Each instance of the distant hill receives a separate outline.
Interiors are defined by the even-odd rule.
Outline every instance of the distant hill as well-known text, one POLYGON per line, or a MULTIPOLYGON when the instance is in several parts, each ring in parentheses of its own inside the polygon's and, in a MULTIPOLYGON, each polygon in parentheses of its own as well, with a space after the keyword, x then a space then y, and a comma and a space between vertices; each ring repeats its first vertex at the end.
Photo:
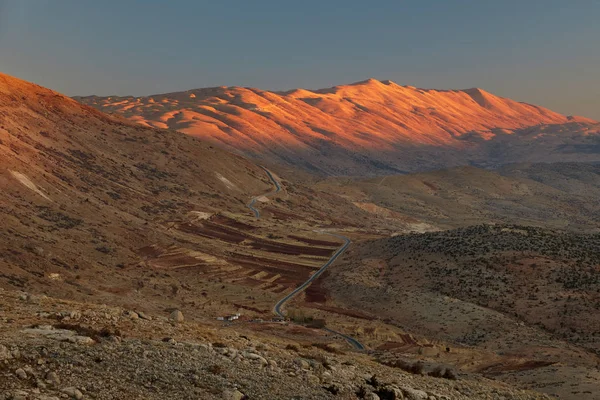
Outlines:
POLYGON ((359 207, 369 211, 380 219, 413 221, 408 226, 416 231, 462 227, 483 223, 506 223, 525 224, 577 231, 600 231, 600 205, 598 201, 600 194, 600 165, 584 163, 533 163, 529 164, 510 164, 495 170, 490 170, 472 167, 460 167, 412 174, 363 179, 331 178, 322 181, 317 185, 321 190, 339 193, 359 207))
POLYGON ((371 79, 358 83, 313 91, 298 89, 286 92, 273 92, 243 87, 215 87, 141 97, 75 97, 78 101, 109 113, 115 113, 146 126, 169 128, 207 139, 224 147, 261 160, 285 164, 328 175, 355 175, 390 174, 466 165, 492 166, 505 163, 555 161, 600 161, 600 126, 594 121, 580 117, 568 117, 538 106, 527 104, 496 96, 481 89, 453 90, 432 90, 398 85, 393 82, 371 79))

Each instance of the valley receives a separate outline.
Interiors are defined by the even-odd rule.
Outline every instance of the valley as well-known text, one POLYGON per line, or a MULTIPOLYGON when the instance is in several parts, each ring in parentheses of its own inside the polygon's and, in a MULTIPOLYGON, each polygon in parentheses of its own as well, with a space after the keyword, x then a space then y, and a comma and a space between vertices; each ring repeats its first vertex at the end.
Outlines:
POLYGON ((347 2, 53 1, 0 0, 0 395, 2 400, 600 400, 600 24, 600 2, 425 2, 421 1, 347 2))
MULTIPOLYGON (((429 399, 511 398, 515 399, 590 398, 600 391, 598 367, 598 222, 599 166, 577 153, 569 163, 520 162, 485 168, 465 166, 433 170, 446 161, 403 175, 400 170, 347 164, 333 153, 326 157, 342 162, 313 174, 293 163, 276 164, 277 157, 246 158, 214 143, 172 129, 106 114, 53 91, 0 74, 0 221, 0 322, 0 391, 7 398, 44 399, 76 386, 85 398, 108 399, 125 392, 132 398, 159 398, 167 390, 175 398, 225 398, 236 391, 253 398, 276 398, 339 399, 410 398, 415 391, 429 399), (114 389, 101 391, 103 384, 115 381, 114 389), (59 375, 64 384, 57 384, 50 371, 59 375), (136 378, 130 387, 122 375, 136 378)), ((436 134, 434 140, 454 143, 474 127, 491 130, 502 121, 514 132, 555 129, 595 140, 595 122, 569 119, 553 112, 472 91, 429 93, 388 83, 370 81, 313 93, 320 98, 312 107, 322 107, 330 97, 364 95, 388 99, 402 91, 441 102, 457 101, 474 114, 450 135, 436 134), (486 125, 469 125, 480 119, 471 102, 484 104, 495 117, 486 125), (512 120, 503 114, 516 107, 512 120)), ((197 92, 194 101, 214 102, 226 89, 197 92)), ((227 98, 249 108, 248 101, 227 92, 227 98)), ((278 98, 300 96, 293 91, 278 98)), ((429 121, 440 129, 440 119, 429 121)), ((380 125, 370 119, 360 123, 380 125)))

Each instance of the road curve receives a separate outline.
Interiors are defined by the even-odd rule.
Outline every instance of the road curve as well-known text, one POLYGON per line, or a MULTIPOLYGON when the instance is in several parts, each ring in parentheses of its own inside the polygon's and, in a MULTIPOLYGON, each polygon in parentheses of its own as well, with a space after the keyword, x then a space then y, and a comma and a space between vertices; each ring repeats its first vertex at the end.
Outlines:
POLYGON ((281 317, 285 317, 281 309, 287 302, 303 291, 326 270, 347 248, 351 243, 350 239, 344 236, 336 234, 323 232, 329 235, 334 236, 341 239, 345 242, 321 268, 310 277, 310 278, 287 295, 278 302, 276 304, 273 309, 274 313, 281 317))
POLYGON ((275 190, 259 196, 255 196, 247 205, 247 206, 254 214, 256 218, 260 218, 260 211, 256 208, 253 206, 255 205, 258 198, 262 196, 269 196, 277 193, 281 191, 281 187, 278 181, 277 181, 269 170, 262 166, 261 167, 266 173, 271 181, 275 186, 275 190))
MULTIPOLYGON (((326 263, 306 281, 291 292, 282 299, 276 303, 273 309, 274 313, 280 317, 285 318, 282 308, 287 302, 303 291, 315 280, 347 249, 351 242, 349 238, 341 235, 327 232, 321 232, 336 237, 344 241, 344 245, 340 247, 326 263)), ((340 332, 327 328, 323 328, 323 330, 343 338, 355 348, 358 350, 364 350, 365 348, 360 342, 353 338, 340 332)), ((261 167, 266 173, 274 185, 276 189, 261 196, 265 196, 275 194, 281 191, 280 183, 277 181, 269 170, 261 166, 261 167)), ((247 204, 248 208, 253 212, 256 218, 260 218, 260 211, 254 207, 257 200, 260 196, 256 196, 247 204)))
MULTIPOLYGON (((341 239, 345 242, 321 268, 316 272, 306 281, 283 298, 274 306, 273 310, 275 314, 281 317, 285 317, 282 308, 287 302, 303 291, 327 269, 348 247, 351 243, 350 239, 342 235, 326 232, 321 232, 341 239)), ((322 329, 328 332, 339 336, 343 338, 357 350, 365 350, 365 347, 357 340, 343 333, 325 327, 322 329)))
POLYGON ((357 340, 353 338, 352 337, 337 331, 327 328, 322 328, 322 329, 335 335, 337 335, 343 338, 344 339, 356 349, 361 351, 365 349, 364 345, 357 340))

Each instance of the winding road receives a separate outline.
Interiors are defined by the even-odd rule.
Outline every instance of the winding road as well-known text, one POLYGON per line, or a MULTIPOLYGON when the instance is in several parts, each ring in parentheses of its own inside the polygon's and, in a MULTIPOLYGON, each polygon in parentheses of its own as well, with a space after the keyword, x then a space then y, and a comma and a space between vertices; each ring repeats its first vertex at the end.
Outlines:
POLYGON ((260 166, 266 173, 271 181, 275 186, 275 190, 259 196, 255 196, 247 205, 247 206, 254 214, 256 218, 260 218, 260 211, 254 207, 258 198, 265 196, 269 196, 277 193, 281 191, 281 187, 278 181, 274 177, 270 171, 264 167, 260 166))
MULTIPOLYGON (((276 303, 273 309, 273 313, 285 319, 285 315, 282 309, 285 305, 288 302, 304 290, 314 281, 348 248, 351 243, 350 239, 342 235, 321 231, 319 233, 330 235, 343 240, 344 244, 333 254, 329 260, 306 281, 299 286, 276 303)), ((260 218, 260 211, 254 207, 255 204, 258 198, 262 196, 268 196, 280 192, 282 186, 274 177, 271 172, 264 167, 261 167, 267 174, 269 178, 275 186, 275 190, 260 196, 254 197, 247 205, 257 218, 260 218)), ((337 331, 327 328, 321 328, 328 332, 341 337, 358 350, 363 350, 366 348, 359 341, 349 336, 337 331)))

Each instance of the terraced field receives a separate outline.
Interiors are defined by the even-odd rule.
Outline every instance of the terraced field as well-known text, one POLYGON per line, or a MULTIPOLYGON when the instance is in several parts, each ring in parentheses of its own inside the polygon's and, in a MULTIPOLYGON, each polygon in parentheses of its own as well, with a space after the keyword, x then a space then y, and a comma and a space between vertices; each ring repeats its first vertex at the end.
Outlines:
POLYGON ((270 233, 265 236, 260 234, 260 227, 233 217, 220 214, 216 214, 204 219, 197 219, 174 224, 171 228, 189 244, 163 246, 156 244, 138 249, 138 254, 143 257, 145 266, 155 269, 175 271, 188 271, 204 275, 206 280, 234 284, 279 294, 292 289, 308 279, 337 249, 341 244, 334 241, 316 238, 314 233, 309 238, 298 234, 281 236, 270 233))

